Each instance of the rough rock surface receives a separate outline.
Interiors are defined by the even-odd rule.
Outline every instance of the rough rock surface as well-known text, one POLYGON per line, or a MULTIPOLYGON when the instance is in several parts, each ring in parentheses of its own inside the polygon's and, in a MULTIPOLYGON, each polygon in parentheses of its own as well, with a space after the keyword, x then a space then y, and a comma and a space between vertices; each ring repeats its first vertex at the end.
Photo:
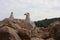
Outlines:
MULTIPOLYGON (((30 34, 30 30, 32 29, 32 26, 30 24, 25 23, 23 20, 18 20, 18 19, 10 20, 10 19, 4 19, 3 21, 0 22, 0 33, 2 33, 2 30, 3 32, 6 32, 10 34, 12 34, 8 36, 11 36, 11 37, 7 37, 6 40, 9 39, 9 40, 30 40, 30 35, 29 34, 30 34)), ((1 40, 4 40, 4 39, 1 39, 1 40)), ((3 35, 0 35, 3 36, 3 35)), ((8 35, 8 34, 7 35, 8 35)))
MULTIPOLYGON (((34 29, 32 26, 24 21, 19 19, 14 19, 14 20, 11 20, 7 18, 7 19, 5 19, 0 22, 0 33, 2 33, 2 32, 7 32, 7 35, 8 35, 7 37, 6 40, 43 40, 47 38, 48 39, 49 36, 49 31, 47 31, 47 29, 44 28, 44 29, 41 29, 36 27, 34 29), (8 35, 8 33, 10 34, 8 35), (8 36, 9 36, 9 37, 8 36)), ((1 39, 1 40, 4 40, 4 39, 1 39)), ((2 35, 0 34, 2 36, 2 35)))
POLYGON ((3 33, 2 35, 0 34, 2 39, 1 40, 21 40, 20 38, 14 29, 7 26, 4 26, 3 28, 0 28, 0 33, 3 33), (4 34, 5 34, 5 37, 4 37, 4 34), (2 36, 3 36, 3 39, 2 36), (5 37, 6 37, 6 38, 5 37), (5 38, 5 39, 4 39, 5 38))
POLYGON ((54 22, 49 25, 50 30, 49 28, 50 32, 50 37, 51 35, 54 39, 59 40, 60 40, 60 22, 58 21, 54 22))

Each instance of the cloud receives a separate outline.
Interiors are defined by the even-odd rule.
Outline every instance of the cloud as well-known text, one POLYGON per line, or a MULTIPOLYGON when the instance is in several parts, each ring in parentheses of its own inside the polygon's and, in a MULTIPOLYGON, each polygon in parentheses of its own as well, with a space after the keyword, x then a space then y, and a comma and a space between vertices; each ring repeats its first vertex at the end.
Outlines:
POLYGON ((60 0, 0 0, 0 17, 1 15, 0 19, 7 18, 5 17, 9 17, 10 12, 13 11, 14 12, 14 16, 17 18, 24 18, 24 16, 25 18, 24 13, 29 12, 31 15, 31 20, 34 20, 32 21, 37 20, 48 18, 59 17, 60 17, 60 13, 59 15, 60 11, 60 0))

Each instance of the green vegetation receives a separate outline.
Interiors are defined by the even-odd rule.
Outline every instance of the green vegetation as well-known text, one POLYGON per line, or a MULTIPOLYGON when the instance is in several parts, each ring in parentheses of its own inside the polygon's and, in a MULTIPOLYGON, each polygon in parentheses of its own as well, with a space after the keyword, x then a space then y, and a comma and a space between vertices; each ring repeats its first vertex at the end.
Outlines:
POLYGON ((39 27, 46 27, 51 23, 55 21, 60 21, 60 18, 53 18, 51 19, 47 19, 36 21, 35 22, 36 26, 39 27))

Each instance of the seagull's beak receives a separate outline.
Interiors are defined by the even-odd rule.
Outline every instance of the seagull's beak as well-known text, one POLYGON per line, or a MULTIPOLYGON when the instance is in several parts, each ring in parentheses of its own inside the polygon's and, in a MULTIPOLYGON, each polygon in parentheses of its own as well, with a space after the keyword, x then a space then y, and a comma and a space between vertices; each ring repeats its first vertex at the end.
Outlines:
POLYGON ((26 15, 25 13, 24 15, 26 15))

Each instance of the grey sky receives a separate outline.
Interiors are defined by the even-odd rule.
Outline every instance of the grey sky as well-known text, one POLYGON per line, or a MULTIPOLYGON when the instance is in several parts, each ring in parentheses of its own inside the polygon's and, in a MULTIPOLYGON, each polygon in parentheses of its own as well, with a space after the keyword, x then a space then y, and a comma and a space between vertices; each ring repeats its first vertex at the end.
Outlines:
POLYGON ((34 20, 32 21, 37 20, 48 18, 60 17, 60 0, 0 0, 0 19, 3 19, 9 17, 11 11, 15 12, 14 13, 15 18, 20 18, 24 19, 25 18, 24 13, 29 12, 31 16, 31 20, 34 20))

